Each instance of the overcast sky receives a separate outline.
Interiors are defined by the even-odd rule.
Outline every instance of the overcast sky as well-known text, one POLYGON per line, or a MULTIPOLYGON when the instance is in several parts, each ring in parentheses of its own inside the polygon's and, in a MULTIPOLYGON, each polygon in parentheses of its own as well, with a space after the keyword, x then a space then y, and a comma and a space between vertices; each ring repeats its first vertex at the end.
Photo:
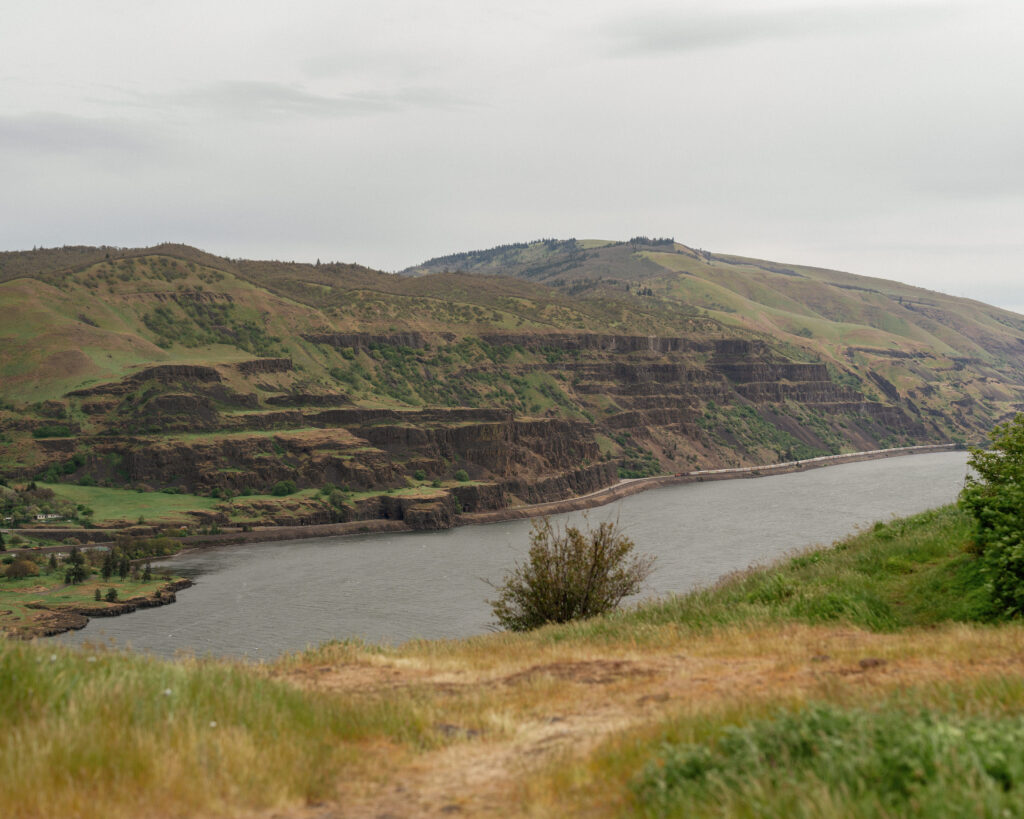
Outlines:
POLYGON ((136 246, 175 240, 233 257, 352 261, 394 271, 437 255, 542 237, 623 238, 638 234, 665 236, 705 249, 829 267, 900 280, 1024 311, 1024 4, 1016 0, 865 0, 858 2, 545 0, 362 0, 139 3, 90 0, 6 0, 0 37, 0 250, 76 244, 136 246))

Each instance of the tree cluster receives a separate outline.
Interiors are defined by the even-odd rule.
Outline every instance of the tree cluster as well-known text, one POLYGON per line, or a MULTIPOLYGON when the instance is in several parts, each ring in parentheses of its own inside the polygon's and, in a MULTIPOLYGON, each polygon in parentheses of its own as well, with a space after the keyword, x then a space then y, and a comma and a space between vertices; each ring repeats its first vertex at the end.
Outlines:
POLYGON ((1024 614, 1024 415, 1018 414, 1012 421, 996 426, 990 435, 991 445, 987 450, 972 448, 968 463, 975 473, 967 478, 959 500, 960 506, 971 514, 975 521, 974 547, 982 560, 988 588, 997 611, 1003 616, 1016 617, 1024 614))

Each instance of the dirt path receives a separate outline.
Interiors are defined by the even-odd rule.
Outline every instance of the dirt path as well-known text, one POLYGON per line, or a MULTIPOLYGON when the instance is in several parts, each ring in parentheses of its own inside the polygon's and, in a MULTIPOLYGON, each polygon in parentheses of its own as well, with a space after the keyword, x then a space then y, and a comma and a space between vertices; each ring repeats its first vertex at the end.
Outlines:
POLYGON ((673 714, 700 713, 761 701, 790 701, 845 692, 858 697, 938 681, 1024 673, 1024 631, 1001 636, 952 627, 966 639, 950 640, 947 630, 915 635, 879 635, 850 630, 795 627, 758 638, 676 647, 653 652, 610 651, 581 658, 512 664, 486 671, 450 670, 403 660, 305 668, 288 673, 287 678, 301 686, 343 694, 395 692, 404 688, 437 700, 439 713, 460 714, 465 703, 485 699, 495 729, 475 731, 444 715, 434 727, 453 738, 451 745, 399 761, 373 779, 353 779, 341 783, 339 801, 296 814, 311 817, 501 816, 548 815, 541 805, 524 806, 523 799, 536 772, 564 760, 583 758, 605 739, 625 730, 656 724, 673 714))

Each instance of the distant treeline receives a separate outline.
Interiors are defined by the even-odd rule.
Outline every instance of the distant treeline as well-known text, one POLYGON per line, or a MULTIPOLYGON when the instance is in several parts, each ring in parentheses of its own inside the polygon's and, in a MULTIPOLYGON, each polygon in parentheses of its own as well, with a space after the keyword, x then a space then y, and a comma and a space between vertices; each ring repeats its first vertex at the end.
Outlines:
POLYGON ((656 246, 675 245, 674 237, 657 237, 653 238, 645 236, 636 236, 629 239, 628 242, 631 245, 649 245, 656 246))
POLYGON ((577 243, 575 238, 563 240, 552 238, 546 238, 527 242, 511 243, 500 245, 487 249, 461 252, 433 258, 424 263, 423 267, 430 266, 434 267, 441 266, 452 267, 469 261, 475 266, 496 261, 506 261, 508 256, 538 244, 544 244, 546 250, 553 252, 562 251, 571 251, 576 249, 577 243))

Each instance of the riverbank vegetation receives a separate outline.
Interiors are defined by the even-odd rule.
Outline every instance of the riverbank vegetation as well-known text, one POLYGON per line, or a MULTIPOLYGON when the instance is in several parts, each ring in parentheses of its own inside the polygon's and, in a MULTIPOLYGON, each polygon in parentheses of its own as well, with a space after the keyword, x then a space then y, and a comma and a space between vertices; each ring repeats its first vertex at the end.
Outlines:
POLYGON ((961 815, 965 806, 983 805, 983 813, 1019 812, 1024 796, 1024 768, 1006 748, 1022 731, 1024 668, 1019 621, 1001 621, 988 598, 970 516, 954 506, 871 527, 828 549, 808 551, 768 568, 748 570, 702 591, 579 622, 462 640, 413 642, 394 649, 337 642, 258 667, 213 660, 164 661, 93 649, 74 651, 51 644, 0 643, 0 689, 12 694, 1 714, 0 776, 4 815, 232 814, 270 809, 286 813, 326 801, 353 815, 384 813, 442 814, 459 808, 468 814, 719 815, 745 815, 961 815), (737 788, 741 767, 750 773, 737 788))
POLYGON ((69 613, 97 617, 108 616, 126 603, 152 597, 168 584, 183 580, 162 572, 156 575, 148 564, 133 563, 139 551, 145 554, 147 542, 124 539, 119 546, 109 550, 80 550, 72 545, 65 553, 52 552, 35 555, 8 555, 0 559, 0 635, 28 638, 82 627, 85 621, 78 618, 61 619, 60 615, 69 613))

